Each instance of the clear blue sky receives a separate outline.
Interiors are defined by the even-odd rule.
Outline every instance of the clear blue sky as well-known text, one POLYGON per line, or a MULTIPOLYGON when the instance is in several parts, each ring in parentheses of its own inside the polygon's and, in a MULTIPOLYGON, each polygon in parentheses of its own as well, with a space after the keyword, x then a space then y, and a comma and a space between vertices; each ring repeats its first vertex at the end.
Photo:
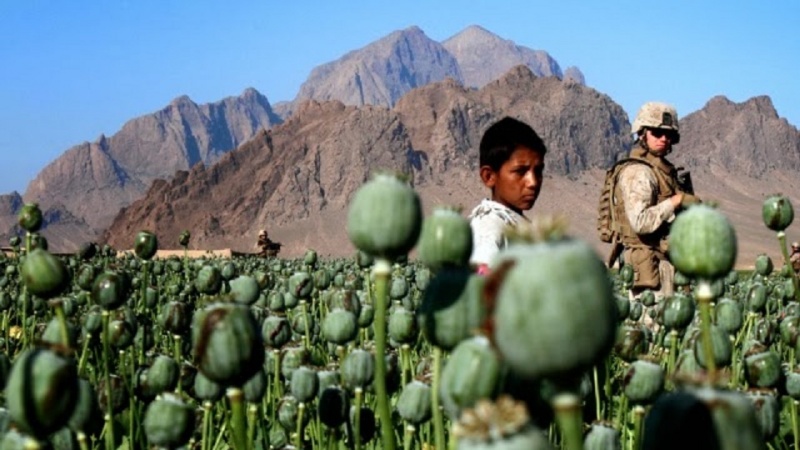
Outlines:
POLYGON ((779 115, 800 127, 800 0, 745 1, 521 1, 287 1, 117 0, 113 1, 3 0, 0 8, 0 193, 21 192, 39 171, 73 145, 116 133, 126 121, 161 109, 173 99, 184 94, 201 104, 240 94, 246 87, 255 87, 273 103, 292 99, 313 67, 335 59, 399 29, 417 24, 432 39, 442 41, 474 23, 523 46, 547 51, 565 68, 574 64, 584 72, 588 85, 610 96, 632 116, 644 100, 669 100, 682 116, 701 108, 713 95, 724 95, 737 103, 758 95, 770 95, 779 115))

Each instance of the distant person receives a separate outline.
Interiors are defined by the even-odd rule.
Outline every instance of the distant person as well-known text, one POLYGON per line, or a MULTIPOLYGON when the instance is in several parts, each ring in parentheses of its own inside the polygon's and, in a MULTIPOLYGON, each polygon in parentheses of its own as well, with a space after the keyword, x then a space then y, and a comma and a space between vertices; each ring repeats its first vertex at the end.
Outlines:
POLYGON ((790 257, 790 263, 794 270, 795 274, 800 274, 800 242, 794 241, 791 246, 792 251, 790 257))
POLYGON ((258 255, 262 257, 275 257, 279 252, 282 244, 276 243, 269 239, 268 235, 266 230, 263 229, 259 231, 258 237, 257 246, 260 250, 258 255))
POLYGON ((508 244, 504 235, 505 228, 529 221, 522 213, 533 207, 540 193, 543 181, 544 159, 547 150, 542 140, 530 126, 516 119, 505 117, 489 127, 483 135, 479 145, 479 176, 484 185, 489 189, 490 197, 484 199, 474 208, 469 216, 473 237, 473 251, 469 262, 476 267, 479 273, 487 273, 489 264, 496 253, 508 244))
POLYGON ((613 210, 615 238, 613 253, 620 252, 626 264, 630 265, 635 273, 630 293, 631 298, 637 298, 646 290, 652 290, 658 299, 673 294, 675 269, 668 259, 668 245, 667 240, 671 224, 678 212, 692 204, 699 202, 686 178, 679 177, 678 170, 666 157, 680 141, 678 115, 674 107, 663 103, 647 102, 640 109, 633 123, 632 131, 637 137, 628 158, 616 164, 617 178, 613 190, 613 210))

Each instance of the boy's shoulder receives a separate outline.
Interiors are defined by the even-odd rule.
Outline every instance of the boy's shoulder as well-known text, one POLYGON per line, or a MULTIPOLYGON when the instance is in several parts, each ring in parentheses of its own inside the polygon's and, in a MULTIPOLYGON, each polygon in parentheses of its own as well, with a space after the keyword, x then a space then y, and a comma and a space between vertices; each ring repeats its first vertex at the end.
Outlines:
POLYGON ((486 222, 501 222, 505 224, 515 224, 522 220, 526 219, 505 206, 501 204, 488 199, 484 199, 472 210, 468 217, 471 223, 486 222))

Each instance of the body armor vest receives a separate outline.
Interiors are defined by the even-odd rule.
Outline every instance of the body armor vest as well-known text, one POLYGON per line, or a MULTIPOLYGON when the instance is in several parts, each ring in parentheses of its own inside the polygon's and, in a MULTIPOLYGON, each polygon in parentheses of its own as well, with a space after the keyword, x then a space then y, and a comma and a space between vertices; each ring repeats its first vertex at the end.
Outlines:
MULTIPOLYGON (((643 247, 649 247, 666 255, 667 247, 666 239, 669 233, 669 224, 665 223, 654 232, 644 235, 635 234, 625 212, 625 206, 620 187, 617 183, 614 189, 612 204, 614 220, 614 228, 619 239, 626 248, 643 247)), ((656 203, 659 203, 671 197, 678 192, 677 170, 669 161, 651 154, 644 149, 637 146, 631 151, 629 159, 620 167, 620 171, 630 164, 639 164, 643 163, 650 167, 657 180, 658 184, 656 195, 656 203)))

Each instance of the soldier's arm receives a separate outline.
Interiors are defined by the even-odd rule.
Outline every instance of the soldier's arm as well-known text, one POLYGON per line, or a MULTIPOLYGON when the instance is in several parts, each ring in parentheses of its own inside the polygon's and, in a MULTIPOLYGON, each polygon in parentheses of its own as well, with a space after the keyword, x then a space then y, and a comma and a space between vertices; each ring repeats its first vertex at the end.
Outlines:
MULTIPOLYGON (((667 199, 657 204, 657 192, 658 182, 650 169, 642 165, 632 165, 623 169, 618 180, 626 210, 626 215, 634 231, 638 234, 648 234, 654 232, 665 222, 672 218, 677 207, 675 198, 667 199)), ((677 199, 677 204, 680 205, 680 199, 677 199)))

